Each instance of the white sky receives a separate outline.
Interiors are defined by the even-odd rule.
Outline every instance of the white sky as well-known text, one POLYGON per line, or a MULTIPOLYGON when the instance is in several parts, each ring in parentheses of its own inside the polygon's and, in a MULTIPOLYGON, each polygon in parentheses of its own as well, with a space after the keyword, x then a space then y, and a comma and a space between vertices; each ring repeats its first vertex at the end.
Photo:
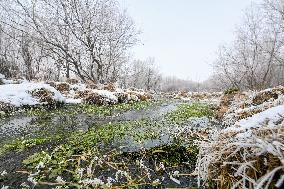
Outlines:
POLYGON ((120 0, 122 7, 127 8, 128 12, 134 19, 138 28, 142 29, 141 42, 133 50, 133 54, 135 58, 144 59, 150 56, 155 58, 156 62, 159 66, 163 74, 170 76, 174 75, 180 78, 187 79, 191 79, 197 81, 202 81, 208 78, 212 72, 212 63, 216 57, 216 52, 219 46, 225 43, 232 41, 234 34, 235 26, 241 22, 243 14, 243 10, 251 4, 251 0, 120 0))

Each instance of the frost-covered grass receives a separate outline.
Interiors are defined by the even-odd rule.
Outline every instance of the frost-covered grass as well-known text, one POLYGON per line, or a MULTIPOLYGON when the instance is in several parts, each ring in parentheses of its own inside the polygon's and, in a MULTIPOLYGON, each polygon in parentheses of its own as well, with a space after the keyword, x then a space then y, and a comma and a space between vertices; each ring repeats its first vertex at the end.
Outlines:
MULTIPOLYGON (((226 110, 222 120, 226 125, 232 125, 237 121, 249 117, 253 116, 253 115, 264 111, 271 108, 284 104, 284 89, 281 85, 277 87, 268 89, 260 91, 253 91, 238 93, 233 96, 231 103, 227 107, 223 104, 229 103, 229 102, 221 103, 222 108, 226 110)), ((226 95, 222 98, 226 100, 226 95)))
POLYGON ((223 132, 234 132, 247 133, 251 130, 253 129, 262 128, 263 126, 264 125, 269 128, 269 127, 273 129, 275 126, 279 121, 281 122, 284 116, 284 105, 280 105, 280 106, 273 107, 264 111, 242 120, 238 121, 232 126, 224 130, 223 132))

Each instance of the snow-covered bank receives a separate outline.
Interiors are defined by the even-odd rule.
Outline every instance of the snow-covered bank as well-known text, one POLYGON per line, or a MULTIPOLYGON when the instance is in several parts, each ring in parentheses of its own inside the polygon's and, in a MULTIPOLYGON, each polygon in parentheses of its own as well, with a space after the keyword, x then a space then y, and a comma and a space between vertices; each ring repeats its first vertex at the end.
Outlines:
POLYGON ((209 140, 201 142, 197 168, 199 183, 206 184, 210 182, 219 188, 247 188, 251 189, 258 188, 283 188, 284 184, 284 114, 283 87, 277 87, 272 89, 268 89, 263 91, 237 94, 231 95, 228 101, 224 101, 224 106, 227 111, 224 117, 225 124, 232 123, 232 125, 220 131, 212 132, 212 136, 209 140))
POLYGON ((164 96, 168 98, 175 99, 179 99, 183 101, 190 102, 196 102, 196 101, 205 103, 216 104, 219 102, 222 95, 222 92, 192 92, 178 91, 180 92, 175 92, 163 93, 164 96))
POLYGON ((65 102, 65 98, 54 88, 46 84, 42 83, 38 83, 30 82, 31 83, 12 84, 0 85, 0 102, 6 103, 18 107, 25 105, 31 105, 29 106, 40 104, 45 104, 48 102, 46 101, 42 101, 39 95, 38 97, 37 97, 33 94, 40 90, 45 90, 50 92, 51 97, 54 101, 61 102, 65 102))
POLYGON ((151 95, 143 91, 136 89, 130 89, 124 90, 117 88, 113 85, 91 85, 79 83, 74 83, 72 84, 64 82, 29 82, 24 80, 18 81, 14 84, 13 80, 9 80, 10 82, 3 77, 5 76, 1 76, 2 81, 4 81, 0 86, 0 110, 5 112, 9 111, 13 111, 14 108, 18 108, 24 106, 44 105, 48 104, 61 103, 67 103, 76 104, 83 103, 99 105, 108 105, 120 103, 126 103, 136 101, 143 101, 151 99, 153 97, 151 95))
POLYGON ((222 189, 233 188, 245 188, 252 189, 256 188, 260 189, 265 188, 284 188, 284 87, 280 86, 260 91, 246 91, 242 92, 238 90, 229 91, 222 94, 218 93, 192 93, 182 92, 175 94, 171 94, 170 98, 176 98, 188 101, 195 101, 218 104, 216 108, 217 118, 223 123, 224 129, 210 129, 209 138, 205 138, 203 141, 199 141, 199 150, 198 161, 196 165, 196 171, 200 185, 204 185, 204 188, 218 188, 222 189))

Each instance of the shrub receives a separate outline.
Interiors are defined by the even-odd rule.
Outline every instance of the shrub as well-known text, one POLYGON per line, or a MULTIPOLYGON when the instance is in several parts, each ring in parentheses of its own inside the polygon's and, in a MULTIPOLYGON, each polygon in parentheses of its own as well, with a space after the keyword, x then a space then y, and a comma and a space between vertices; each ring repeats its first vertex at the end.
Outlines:
POLYGON ((16 107, 8 103, 0 102, 0 112, 8 113, 16 110, 16 107))
POLYGON ((67 81, 66 82, 70 84, 78 84, 80 82, 76 79, 67 79, 67 81))
POLYGON ((226 95, 235 94, 239 92, 240 90, 241 89, 237 88, 233 87, 235 88, 230 88, 224 91, 225 96, 226 95))
POLYGON ((83 100, 84 102, 88 104, 99 105, 99 106, 104 105, 110 105, 118 103, 107 97, 94 92, 92 92, 88 94, 83 100))
POLYGON ((127 103, 130 99, 130 95, 129 97, 128 93, 122 92, 117 92, 113 94, 117 97, 118 100, 118 103, 127 103))

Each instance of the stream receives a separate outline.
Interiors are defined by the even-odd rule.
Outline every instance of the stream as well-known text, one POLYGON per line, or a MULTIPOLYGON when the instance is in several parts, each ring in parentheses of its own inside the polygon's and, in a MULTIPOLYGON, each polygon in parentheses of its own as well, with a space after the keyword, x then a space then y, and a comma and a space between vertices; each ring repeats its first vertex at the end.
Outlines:
POLYGON ((172 103, 165 103, 161 105, 152 107, 146 109, 138 110, 132 110, 124 112, 114 112, 112 116, 91 116, 86 114, 64 115, 43 116, 39 117, 35 116, 21 115, 0 120, 0 134, 1 138, 0 145, 12 141, 16 139, 24 138, 37 137, 55 134, 64 134, 71 133, 75 131, 84 131, 94 127, 106 124, 111 122, 132 121, 144 119, 158 119, 168 112, 174 111, 177 107, 179 103, 174 102, 172 103))
MULTIPOLYGON (((122 152, 132 153, 137 151, 142 148, 149 149, 162 145, 168 145, 173 143, 171 136, 173 133, 178 132, 175 124, 169 124, 163 121, 165 115, 170 112, 175 111, 182 102, 174 101, 148 107, 144 109, 112 112, 112 116, 93 116, 83 113, 68 115, 60 115, 52 114, 52 116, 30 116, 25 114, 12 116, 11 117, 0 120, 0 137, 1 135, 0 145, 6 144, 17 139, 25 139, 37 137, 44 137, 59 134, 69 137, 74 132, 86 131, 94 128, 101 127, 106 124, 110 123, 130 121, 147 120, 154 124, 156 122, 160 123, 162 126, 157 128, 161 134, 158 139, 147 139, 141 144, 135 143, 131 137, 126 137, 114 144, 114 147, 122 150, 122 152)), ((23 166, 21 162, 31 155, 42 150, 49 151, 64 141, 50 141, 43 144, 37 145, 20 152, 12 151, 0 155, 0 173, 4 171, 14 174, 10 175, 9 182, 3 184, 9 184, 10 188, 17 188, 21 185, 22 181, 27 179, 27 175, 20 174, 19 171, 21 171, 23 166)), ((190 119, 185 126, 189 125, 196 128, 213 125, 207 117, 206 117, 190 119)), ((196 185, 196 180, 191 177, 187 177, 183 182, 184 186, 188 186, 189 182, 192 186, 196 185)), ((147 128, 137 128, 132 132, 142 133, 147 132, 147 128)), ((169 186, 173 185, 172 181, 168 180, 169 186)), ((0 189, 1 187, 1 180, 0 178, 0 189)), ((186 169, 183 171, 191 171, 186 169)))

